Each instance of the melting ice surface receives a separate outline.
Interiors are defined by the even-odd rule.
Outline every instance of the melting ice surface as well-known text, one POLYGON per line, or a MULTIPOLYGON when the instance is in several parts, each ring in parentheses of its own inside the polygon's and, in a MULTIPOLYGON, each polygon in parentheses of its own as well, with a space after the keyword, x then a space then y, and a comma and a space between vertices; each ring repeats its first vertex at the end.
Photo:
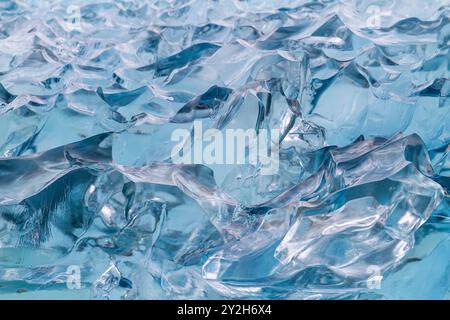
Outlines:
POLYGON ((66 1, 0 0, 0 298, 197 299, 230 298, 279 299, 450 298, 450 53, 450 1, 388 0, 294 1, 236 0, 66 1), (274 175, 261 175, 257 165, 185 165, 171 163, 171 133, 178 128, 191 129, 197 119, 207 128, 281 129, 279 171, 274 175))

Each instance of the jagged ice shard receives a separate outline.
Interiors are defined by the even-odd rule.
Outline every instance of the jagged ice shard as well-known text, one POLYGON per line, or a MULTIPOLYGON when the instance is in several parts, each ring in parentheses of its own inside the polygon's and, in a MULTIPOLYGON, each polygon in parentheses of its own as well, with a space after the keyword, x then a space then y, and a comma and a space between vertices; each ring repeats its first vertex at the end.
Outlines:
MULTIPOLYGON (((0 298, 158 299, 450 299, 450 1, 372 0, 172 0, 132 1, 0 0, 0 298), (277 130, 277 172, 262 174, 262 164, 244 161, 233 163, 175 163, 171 156, 177 142, 171 138, 177 129, 186 130, 192 138, 184 144, 195 154, 195 121, 220 138, 229 130, 254 130, 256 135, 277 130)), ((243 139, 248 161, 250 142, 243 139)))

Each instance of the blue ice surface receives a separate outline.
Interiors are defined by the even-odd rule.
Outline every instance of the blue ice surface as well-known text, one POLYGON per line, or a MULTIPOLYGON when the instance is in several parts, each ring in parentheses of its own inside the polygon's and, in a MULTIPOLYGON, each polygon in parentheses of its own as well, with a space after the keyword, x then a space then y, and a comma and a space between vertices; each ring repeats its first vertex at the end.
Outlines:
POLYGON ((450 1, 388 0, 278 0, 230 0, 74 1, 0 0, 0 299, 450 299, 450 1), (279 170, 271 175, 261 175, 261 164, 176 164, 171 157, 173 132, 178 129, 192 130, 195 121, 224 133, 228 129, 280 129, 279 170))

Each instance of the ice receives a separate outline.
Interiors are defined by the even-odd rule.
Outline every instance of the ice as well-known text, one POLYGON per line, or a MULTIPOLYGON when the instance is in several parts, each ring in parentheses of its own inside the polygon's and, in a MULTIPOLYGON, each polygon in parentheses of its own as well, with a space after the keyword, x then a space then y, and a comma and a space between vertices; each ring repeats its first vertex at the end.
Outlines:
POLYGON ((0 297, 123 299, 226 299, 230 298, 277 299, 362 299, 449 298, 450 146, 450 1, 319 0, 315 1, 217 0, 100 1, 86 0, 6 0, 0 2, 0 297), (176 143, 171 138, 174 131, 183 128, 195 136, 194 123, 201 121, 204 130, 254 130, 258 133, 279 128, 279 160, 277 172, 263 175, 260 164, 176 163, 170 157, 176 143))

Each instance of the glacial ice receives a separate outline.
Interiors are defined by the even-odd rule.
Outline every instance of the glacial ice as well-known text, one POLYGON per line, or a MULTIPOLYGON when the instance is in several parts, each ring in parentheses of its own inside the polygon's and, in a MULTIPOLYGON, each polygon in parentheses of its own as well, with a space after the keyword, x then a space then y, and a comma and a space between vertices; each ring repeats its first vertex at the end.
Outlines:
POLYGON ((47 0, 3 0, 0 5, 0 297, 111 299, 357 299, 450 298, 450 97, 450 1, 372 0, 140 0, 47 0), (261 175, 260 167, 247 164, 179 164, 171 162, 172 132, 180 128, 190 130, 199 119, 206 129, 280 129, 279 172, 271 175, 261 175), (80 289, 67 285, 74 267, 79 269, 80 289), (382 277, 379 286, 370 286, 375 276, 382 277))

